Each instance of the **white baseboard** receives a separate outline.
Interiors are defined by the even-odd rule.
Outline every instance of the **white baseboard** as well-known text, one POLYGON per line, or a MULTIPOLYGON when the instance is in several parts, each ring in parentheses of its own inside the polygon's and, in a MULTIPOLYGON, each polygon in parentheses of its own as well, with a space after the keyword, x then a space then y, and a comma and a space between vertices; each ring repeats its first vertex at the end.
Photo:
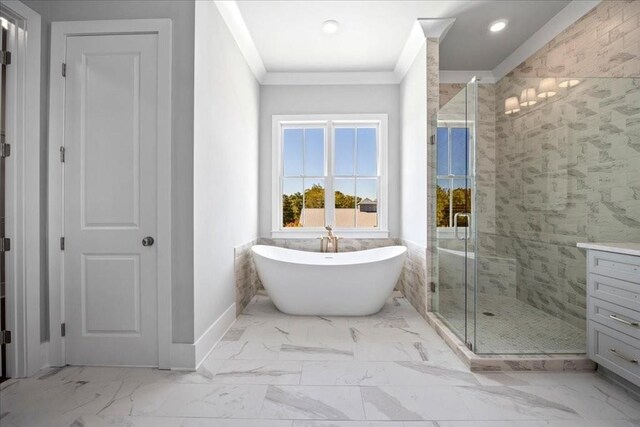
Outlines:
POLYGON ((202 363, 231 326, 236 321, 236 305, 234 302, 196 341, 194 344, 185 344, 173 343, 171 347, 171 370, 195 370, 202 363))

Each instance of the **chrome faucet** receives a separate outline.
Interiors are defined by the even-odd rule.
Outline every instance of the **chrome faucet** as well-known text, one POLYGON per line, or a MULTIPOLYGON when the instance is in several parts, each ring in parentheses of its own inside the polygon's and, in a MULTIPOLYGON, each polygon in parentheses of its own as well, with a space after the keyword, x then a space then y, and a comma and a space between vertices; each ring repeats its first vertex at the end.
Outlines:
POLYGON ((329 225, 324 228, 328 231, 327 236, 320 237, 321 242, 321 252, 338 252, 338 243, 339 237, 333 234, 332 227, 329 225))

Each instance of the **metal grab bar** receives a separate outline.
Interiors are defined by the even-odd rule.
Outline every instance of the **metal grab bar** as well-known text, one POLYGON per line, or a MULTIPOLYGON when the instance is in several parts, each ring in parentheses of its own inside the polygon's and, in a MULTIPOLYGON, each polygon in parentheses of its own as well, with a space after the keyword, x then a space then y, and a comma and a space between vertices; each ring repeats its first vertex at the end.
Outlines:
POLYGON ((640 326, 638 322, 634 322, 628 321, 624 319, 617 317, 617 315, 613 314, 608 316, 610 317, 609 318, 616 321, 626 325, 634 327, 638 327, 640 326))
POLYGON ((467 230, 470 230, 471 224, 471 217, 470 213, 465 213, 459 212, 455 214, 454 215, 454 233, 455 237, 459 240, 469 240, 471 236, 471 233, 466 233, 466 238, 465 236, 461 237, 459 237, 458 232, 458 219, 461 215, 467 218, 467 230))

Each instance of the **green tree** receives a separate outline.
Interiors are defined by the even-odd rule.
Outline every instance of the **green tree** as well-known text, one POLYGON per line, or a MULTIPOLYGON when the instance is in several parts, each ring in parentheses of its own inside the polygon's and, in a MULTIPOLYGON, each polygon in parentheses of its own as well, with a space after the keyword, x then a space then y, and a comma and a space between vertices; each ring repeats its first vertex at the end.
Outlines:
POLYGON ((346 195, 339 191, 335 191, 335 208, 355 208, 357 204, 361 201, 361 198, 350 195, 346 195))
POLYGON ((325 192, 324 187, 318 184, 314 184, 310 189, 305 189, 305 203, 304 201, 305 208, 325 208, 325 192))

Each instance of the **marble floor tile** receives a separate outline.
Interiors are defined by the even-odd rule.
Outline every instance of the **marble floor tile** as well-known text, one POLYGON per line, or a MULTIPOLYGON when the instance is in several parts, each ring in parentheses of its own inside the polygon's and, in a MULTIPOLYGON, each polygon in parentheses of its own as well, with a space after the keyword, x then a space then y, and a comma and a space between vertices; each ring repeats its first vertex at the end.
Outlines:
POLYGON ((211 375, 211 382, 215 383, 232 384, 276 384, 299 385, 302 371, 302 361, 246 360, 213 360, 209 359, 202 364, 198 371, 205 370, 211 375))
POLYGON ((353 343, 346 342, 326 343, 305 341, 297 344, 292 344, 286 343, 281 346, 279 357, 280 360, 350 360, 354 359, 354 350, 353 343))
POLYGON ((312 419, 343 420, 365 420, 361 396, 359 387, 327 387, 305 386, 268 386, 262 409, 260 413, 261 418, 270 419, 312 419))
POLYGON ((328 421, 306 420, 295 420, 293 426, 294 427, 438 427, 434 422, 411 422, 389 421, 328 421))
POLYGON ((502 372, 472 373, 405 299, 395 294, 378 314, 364 317, 289 316, 279 312, 263 292, 251 302, 196 372, 173 371, 139 368, 68 367, 43 370, 31 378, 6 381, 0 385, 0 424, 4 427, 91 427, 95 426, 160 427, 307 427, 613 427, 640 426, 640 401, 621 388, 596 374, 588 372, 502 372))
POLYGON ((384 385, 389 384, 389 379, 386 371, 384 362, 339 361, 305 361, 303 366, 301 382, 302 385, 384 385))
POLYGON ((281 343, 265 343, 257 341, 220 341, 209 355, 208 360, 217 359, 224 360, 228 359, 247 360, 276 360, 279 356, 281 343))
POLYGON ((158 382, 153 384, 144 385, 135 389, 116 393, 112 400, 99 411, 98 415, 115 415, 189 417, 228 418, 258 418, 261 405, 267 390, 267 385, 190 384, 186 384, 171 382, 158 382))
POLYGON ((425 361, 429 360, 430 353, 430 349, 425 346, 422 342, 404 343, 382 343, 364 342, 362 343, 356 343, 354 347, 356 360, 365 361, 425 361))
POLYGON ((72 415, 61 415, 53 413, 47 414, 31 414, 10 413, 1 418, 2 427, 133 427, 292 427, 293 420, 266 420, 228 419, 193 417, 158 417, 136 416, 72 415))

